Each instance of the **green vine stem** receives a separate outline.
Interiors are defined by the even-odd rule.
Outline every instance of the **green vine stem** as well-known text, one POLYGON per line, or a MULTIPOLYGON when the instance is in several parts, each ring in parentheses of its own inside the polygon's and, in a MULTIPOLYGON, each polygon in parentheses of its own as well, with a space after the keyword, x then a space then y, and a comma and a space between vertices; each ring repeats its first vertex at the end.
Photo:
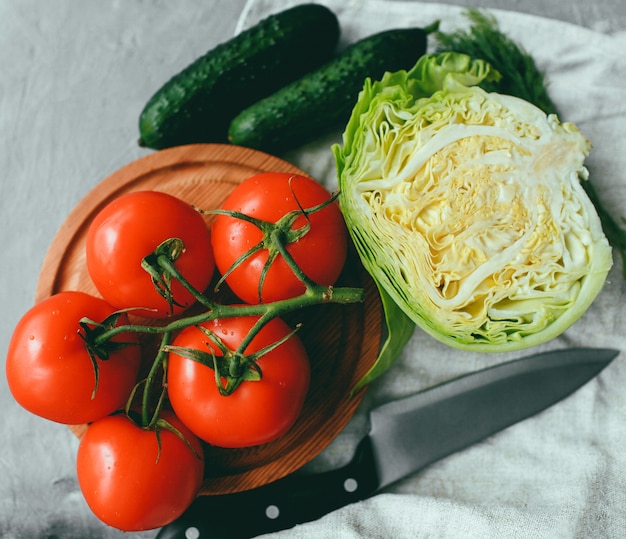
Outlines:
MULTIPOLYGON (((209 307, 206 312, 177 319, 163 326, 128 324, 111 327, 99 333, 94 339, 94 346, 103 347, 116 335, 131 332, 142 334, 161 334, 161 345, 144 382, 141 411, 141 423, 144 428, 151 428, 159 421, 159 413, 163 403, 165 391, 164 387, 155 410, 150 414, 150 398, 158 371, 162 368, 165 373, 165 364, 170 347, 171 338, 174 333, 188 327, 195 326, 218 319, 246 316, 258 316, 259 318, 234 352, 234 357, 241 357, 252 340, 269 321, 305 307, 329 303, 350 304, 364 301, 364 288, 321 286, 307 279, 305 292, 298 296, 283 300, 262 304, 241 304, 233 305, 213 303, 193 288, 179 273, 170 261, 163 261, 163 265, 171 270, 174 276, 198 299, 205 298, 200 303, 209 307)), ((227 388, 221 393, 230 394, 240 385, 241 380, 229 379, 227 388)), ((285 250, 289 264, 296 264, 285 250)), ((255 358, 251 357, 248 362, 254 362, 255 358)))
MULTIPOLYGON (((275 223, 264 221, 238 213, 224 210, 198 211, 207 214, 225 214, 251 222, 261 230, 264 239, 236 262, 236 266, 261 249, 267 249, 269 255, 259 286, 259 299, 264 277, 273 261, 280 255, 304 286, 303 293, 292 298, 265 303, 251 304, 224 304, 216 303, 188 282, 175 265, 176 260, 185 247, 179 238, 168 238, 142 260, 142 266, 149 274, 157 291, 172 305, 176 303, 171 291, 171 280, 177 280, 205 310, 199 314, 183 315, 161 325, 146 325, 131 323, 116 325, 120 313, 115 313, 109 324, 93 322, 96 330, 84 333, 88 348, 101 358, 115 336, 126 333, 161 335, 161 341, 146 378, 137 384, 127 406, 127 413, 131 402, 142 385, 141 404, 141 424, 143 428, 152 429, 159 425, 161 411, 166 395, 166 382, 162 384, 158 401, 154 406, 150 400, 160 372, 166 377, 168 353, 173 351, 195 359, 197 355, 189 350, 181 350, 171 345, 172 338, 179 331, 194 326, 208 332, 202 325, 215 320, 237 317, 259 317, 235 350, 227 350, 223 342, 220 347, 225 358, 230 362, 226 388, 220 383, 221 373, 214 353, 211 362, 204 357, 200 362, 214 369, 219 390, 226 395, 231 394, 250 373, 244 374, 251 368, 257 370, 259 380, 261 375, 256 362, 261 355, 280 345, 284 341, 278 341, 256 353, 246 354, 247 349, 254 338, 271 320, 307 307, 329 303, 350 304, 364 302, 364 288, 327 286, 317 284, 302 271, 287 248, 290 243, 297 241, 310 230, 309 214, 320 210, 336 199, 336 195, 325 202, 311 208, 289 212, 275 223), (300 216, 305 216, 306 224, 296 229, 291 228, 300 216)), ((216 288, 224 281, 224 274, 216 288)), ((297 331, 299 324, 289 336, 297 331)))
POLYGON ((149 412, 150 404, 149 400, 150 396, 150 390, 154 384, 154 380, 158 372, 161 367, 165 372, 164 363, 167 357, 166 347, 171 343, 172 332, 165 332, 162 336, 160 347, 158 352, 147 376, 142 397, 142 426, 147 427, 153 425, 158 419, 163 402, 164 390, 162 393, 152 417, 149 417, 149 412))
POLYGON ((142 334, 160 334, 176 332, 190 326, 198 325, 212 320, 244 316, 256 316, 263 317, 267 320, 307 307, 327 303, 348 304, 364 302, 364 292, 363 288, 322 286, 316 285, 308 289, 301 295, 291 298, 263 304, 239 304, 235 305, 219 304, 214 304, 212 308, 202 313, 179 318, 163 326, 155 326, 135 324, 118 325, 99 334, 95 339, 95 344, 101 345, 115 336, 119 334, 132 332, 142 334))

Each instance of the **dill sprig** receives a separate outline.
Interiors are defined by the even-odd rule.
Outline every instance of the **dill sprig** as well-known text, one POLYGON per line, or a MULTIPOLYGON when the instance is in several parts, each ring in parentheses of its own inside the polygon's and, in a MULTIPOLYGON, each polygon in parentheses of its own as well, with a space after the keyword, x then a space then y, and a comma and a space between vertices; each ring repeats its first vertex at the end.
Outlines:
MULTIPOLYGON (((477 59, 482 59, 490 63, 502 76, 498 82, 491 82, 480 85, 487 91, 493 91, 518 97, 532 103, 548 114, 557 114, 557 108, 548 93, 548 85, 544 74, 537 66, 533 57, 518 44, 500 30, 495 17, 472 7, 465 12, 472 26, 465 30, 458 30, 448 33, 438 31, 434 33, 437 52, 453 51, 466 54, 477 59)), ((609 243, 618 251, 622 261, 624 278, 626 279, 626 230, 610 214, 603 205, 591 181, 583 181, 582 185, 596 209, 609 243)), ((626 220, 622 218, 621 223, 626 225, 626 220)))
POLYGON ((472 24, 468 30, 459 30, 449 33, 438 31, 434 36, 438 45, 438 52, 453 51, 467 54, 472 57, 482 59, 490 63, 502 76, 500 81, 485 89, 519 97, 534 104, 548 114, 556 113, 556 108, 548 94, 545 76, 538 68, 532 56, 510 38, 501 32, 494 16, 474 8, 466 10, 466 15, 472 24))

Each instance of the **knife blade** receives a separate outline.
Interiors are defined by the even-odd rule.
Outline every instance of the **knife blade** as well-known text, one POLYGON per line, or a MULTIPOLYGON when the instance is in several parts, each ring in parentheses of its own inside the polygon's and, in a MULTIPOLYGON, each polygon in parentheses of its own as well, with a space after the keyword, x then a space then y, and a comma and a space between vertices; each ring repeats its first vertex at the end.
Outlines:
POLYGON ((574 348, 547 352, 504 363, 466 375, 407 397, 378 406, 369 412, 370 430, 358 445, 351 461, 343 467, 318 474, 293 474, 270 484, 252 490, 217 496, 200 496, 179 519, 161 529, 156 539, 248 538, 293 527, 297 524, 314 520, 341 507, 359 501, 447 456, 472 445, 559 402, 597 375, 620 353, 616 349, 574 348))

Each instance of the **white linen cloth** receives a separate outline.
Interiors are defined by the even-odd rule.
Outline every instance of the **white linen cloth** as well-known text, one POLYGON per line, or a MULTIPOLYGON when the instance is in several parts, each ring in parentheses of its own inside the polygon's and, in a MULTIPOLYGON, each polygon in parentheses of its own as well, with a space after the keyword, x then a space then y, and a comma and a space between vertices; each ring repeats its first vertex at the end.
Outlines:
MULTIPOLYGON (((0 230, 2 288, 0 316, 0 366, 12 331, 22 313, 30 307, 41 262, 53 236, 70 211, 97 182, 120 167, 150 152, 137 146, 137 118, 145 102, 166 79, 231 34, 240 15, 236 31, 295 2, 284 0, 251 0, 244 7, 244 0, 217 1, 72 0, 0 0, 0 169, 1 173, 0 230)), ((366 501, 344 508, 316 521, 273 535, 278 538, 379 539, 619 538, 626 536, 626 366, 623 353, 602 375, 569 398, 537 416, 435 464, 366 501)), ((565 120, 575 121, 595 145, 588 162, 595 186, 615 217, 626 216, 626 125, 626 28, 624 16, 594 22, 593 29, 623 32, 610 35, 574 25, 508 11, 494 11, 503 30, 533 54, 548 75, 551 93, 565 120)), ((103 525, 87 508, 76 483, 74 461, 77 441, 67 429, 27 414, 11 399, 3 374, 0 378, 0 531, 2 539, 48 538, 73 539, 154 538, 155 532, 123 534, 103 525)), ((343 433, 308 468, 313 471, 345 463, 366 428, 366 408, 469 372, 532 352, 486 355, 451 350, 418 330, 397 363, 370 387, 362 406, 343 433)), ((466 23, 460 7, 407 1, 363 0, 318 0, 334 9, 341 19, 343 45, 383 28, 426 24, 440 18, 444 31, 466 23)), ((626 285, 617 256, 606 286, 586 315, 561 337, 539 349, 584 345, 625 349, 626 285)), ((339 132, 285 156, 330 186, 334 185, 334 165, 327 146, 341 138, 339 132)), ((609 5, 623 8, 622 0, 605 0, 600 4, 578 0, 570 3, 576 13, 606 13, 609 5)), ((512 9, 543 5, 542 0, 508 1, 512 9)), ((546 14, 561 10, 546 2, 546 14)), ((483 0, 493 6, 499 0, 483 0)))
MULTIPOLYGON (((614 538, 626 536, 626 432, 626 370, 623 353, 603 374, 569 398, 537 416, 409 477, 369 500, 339 510, 317 521, 274 535, 287 538, 420 538, 526 538, 614 538)), ((502 30, 534 56, 540 68, 546 72, 550 91, 563 120, 574 121, 595 146, 586 163, 597 191, 616 217, 626 216, 626 65, 623 36, 609 36, 570 24, 510 11, 490 10, 496 17, 502 30)), ((345 462, 366 425, 365 412, 368 406, 396 398, 467 372, 544 349, 585 345, 626 349, 626 313, 621 261, 615 252, 615 264, 603 291, 584 317, 559 338, 541 347, 513 354, 478 354, 459 351, 440 344, 418 329, 395 365, 370 387, 366 399, 347 429, 309 468, 320 469, 345 462)), ((463 8, 442 4, 376 0, 321 0, 339 15, 343 45, 389 27, 426 26, 439 18, 443 32, 468 25, 463 8)), ((334 161, 327 147, 341 138, 339 132, 285 156, 331 188, 336 186, 334 161)), ((237 27, 238 31, 297 1, 249 0, 237 27)))

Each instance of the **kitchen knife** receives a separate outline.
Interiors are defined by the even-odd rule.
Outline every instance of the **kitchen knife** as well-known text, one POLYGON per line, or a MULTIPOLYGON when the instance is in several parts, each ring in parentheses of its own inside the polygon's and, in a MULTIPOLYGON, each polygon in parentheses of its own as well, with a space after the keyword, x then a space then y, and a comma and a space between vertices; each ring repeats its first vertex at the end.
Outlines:
POLYGON ((467 375, 396 401, 386 403, 369 411, 370 432, 359 444, 351 461, 344 467, 319 474, 296 473, 262 487, 233 494, 199 497, 178 520, 160 530, 156 539, 247 538, 292 527, 299 523, 315 520, 338 508, 363 499, 434 462, 475 443, 545 409, 566 397, 595 376, 619 354, 618 350, 578 348, 551 351, 505 363, 467 375))

